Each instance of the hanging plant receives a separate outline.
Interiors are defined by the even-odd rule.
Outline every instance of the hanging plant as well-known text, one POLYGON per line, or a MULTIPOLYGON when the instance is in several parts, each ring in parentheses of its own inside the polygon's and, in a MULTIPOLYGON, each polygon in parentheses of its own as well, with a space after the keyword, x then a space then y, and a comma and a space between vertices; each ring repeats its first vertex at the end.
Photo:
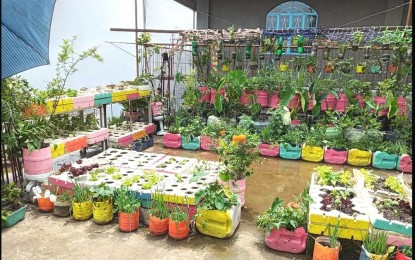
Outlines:
POLYGON ((352 35, 353 39, 352 44, 352 49, 353 51, 357 51, 359 47, 359 46, 362 41, 364 37, 362 32, 360 31, 354 31, 352 35))
POLYGON ((299 53, 303 53, 304 49, 303 47, 305 40, 305 38, 301 35, 297 35, 296 44, 298 46, 297 51, 299 53))
POLYGON ((284 41, 283 37, 279 37, 278 39, 277 48, 275 52, 275 54, 277 57, 281 57, 282 55, 283 50, 282 49, 284 41))
POLYGON ((193 36, 192 45, 192 56, 197 56, 198 54, 198 45, 197 36, 193 36))
POLYGON ((252 42, 251 40, 247 40, 246 43, 246 48, 245 52, 246 56, 246 59, 250 59, 251 57, 252 42))
POLYGON ((366 46, 364 50, 364 57, 362 58, 367 59, 371 58, 370 57, 370 51, 371 47, 370 46, 366 46))
POLYGON ((316 41, 314 41, 312 45, 312 50, 310 54, 310 55, 315 57, 316 55, 317 57, 318 46, 318 42, 316 41))
POLYGON ((345 43, 341 44, 338 48, 338 59, 344 59, 348 46, 348 44, 345 43))
POLYGON ((222 53, 223 45, 223 41, 220 39, 218 39, 217 42, 217 57, 218 59, 222 59, 222 53))

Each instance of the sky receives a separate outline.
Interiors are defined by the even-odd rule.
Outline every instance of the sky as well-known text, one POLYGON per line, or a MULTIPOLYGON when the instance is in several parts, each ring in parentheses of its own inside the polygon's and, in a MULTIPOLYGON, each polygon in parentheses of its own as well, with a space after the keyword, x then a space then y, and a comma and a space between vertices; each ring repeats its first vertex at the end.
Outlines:
MULTIPOLYGON (((63 40, 71 38, 74 34, 78 37, 74 44, 75 51, 79 53, 94 46, 98 46, 98 52, 104 59, 103 64, 90 58, 79 63, 77 72, 68 79, 67 87, 74 89, 85 87, 89 88, 99 86, 118 83, 123 80, 133 80, 136 76, 135 57, 105 42, 135 42, 135 32, 112 32, 109 28, 135 28, 134 5, 135 0, 70 0, 57 0, 55 5, 50 34, 49 53, 50 65, 41 66, 19 73, 28 80, 31 86, 41 90, 46 89, 47 83, 54 77, 58 53, 63 40)), ((193 29, 193 11, 171 0, 137 0, 138 28, 143 28, 143 13, 142 2, 146 1, 146 29, 193 29)), ((153 34, 151 39, 155 42, 170 42, 171 34, 153 34)), ((118 44, 116 45, 135 55, 135 48, 133 44, 118 44)))

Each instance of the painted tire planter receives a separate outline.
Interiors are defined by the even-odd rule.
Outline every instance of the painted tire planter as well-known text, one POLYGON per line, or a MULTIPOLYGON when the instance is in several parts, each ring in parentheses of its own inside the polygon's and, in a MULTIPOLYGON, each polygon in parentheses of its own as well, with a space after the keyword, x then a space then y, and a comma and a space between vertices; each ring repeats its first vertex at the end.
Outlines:
POLYGON ((54 209, 54 204, 55 203, 51 202, 50 198, 37 198, 37 202, 38 206, 40 212, 48 213, 53 211, 54 209))
POLYGON ((282 143, 280 146, 280 153, 279 155, 281 158, 294 160, 299 159, 300 159, 301 155, 301 147, 297 145, 294 145, 294 146, 288 143, 282 143))
POLYGON ((69 202, 65 202, 55 201, 54 206, 53 213, 55 216, 62 217, 68 217, 70 214, 71 203, 69 202))
POLYGON ((344 148, 336 148, 326 147, 324 153, 324 162, 332 164, 339 164, 337 165, 345 164, 347 161, 348 150, 344 148))
POLYGON ((245 179, 235 181, 236 186, 231 182, 233 181, 225 182, 220 181, 220 183, 222 183, 229 186, 230 190, 232 191, 239 196, 240 200, 240 203, 241 207, 244 207, 245 203, 245 199, 246 183, 246 179, 244 178, 245 179))
POLYGON ((277 106, 279 102, 279 93, 275 92, 270 95, 270 99, 268 105, 268 107, 273 108, 277 107, 277 106))
POLYGON ((301 159, 306 161, 315 162, 319 162, 323 161, 324 157, 324 149, 321 147, 312 146, 305 144, 304 144, 301 150, 301 159))
POLYGON ((162 115, 162 109, 163 103, 161 102, 152 102, 151 104, 151 108, 153 117, 155 116, 162 115))
POLYGON ((303 227, 299 227, 293 231, 289 231, 284 228, 277 229, 273 229, 270 234, 265 237, 265 242, 266 246, 274 250, 292 253, 302 253, 306 250, 307 233, 303 227))
POLYGON ((341 93, 339 95, 339 99, 337 101, 335 106, 335 110, 339 111, 340 112, 344 112, 347 108, 349 105, 349 101, 346 95, 347 94, 341 93))
POLYGON ((365 108, 366 106, 366 104, 364 100, 363 96, 359 95, 355 95, 354 97, 358 102, 358 103, 361 108, 365 108))
POLYGON ((240 222, 241 212, 241 206, 237 205, 226 211, 212 210, 200 210, 197 218, 196 219, 196 227, 198 231, 202 234, 218 238, 227 238, 231 237, 234 233, 240 222))
POLYGON ((269 93, 268 91, 259 90, 255 90, 255 94, 257 97, 257 98, 256 102, 260 104, 262 108, 263 107, 268 107, 269 93))
POLYGON ((202 150, 209 151, 211 150, 211 144, 213 147, 217 147, 217 140, 212 138, 208 136, 202 136, 204 135, 200 136, 200 147, 202 150))
MULTIPOLYGON (((383 97, 375 96, 373 100, 375 104, 376 104, 382 107, 385 106, 386 101, 386 97, 383 97)), ((388 109, 382 109, 384 110, 380 110, 378 115, 381 116, 386 116, 388 113, 388 109)))
POLYGON ((134 231, 138 229, 139 217, 139 210, 138 210, 134 213, 126 213, 120 212, 118 213, 119 223, 119 227, 120 231, 125 232, 130 232, 134 231))
POLYGON ((292 98, 288 104, 288 106, 287 104, 288 109, 300 108, 301 106, 300 102, 301 102, 300 98, 300 94, 296 93, 292 98))
POLYGON ((85 201, 87 202, 75 203, 75 201, 72 205, 73 218, 76 220, 87 220, 91 218, 93 214, 93 205, 92 201, 85 201))
POLYGON ((360 255, 359 260, 389 260, 388 253, 384 255, 377 255, 369 253, 364 247, 362 244, 361 252, 360 255))
POLYGON ((371 163, 372 153, 369 149, 369 151, 365 151, 356 149, 350 149, 348 153, 348 157, 347 162, 349 165, 358 166, 369 166, 371 163))
POLYGON ((280 149, 279 146, 276 146, 264 143, 260 143, 258 147, 259 151, 260 154, 264 156, 275 157, 277 157, 279 154, 280 149))
POLYGON ((249 105, 253 100, 253 96, 251 96, 255 93, 252 91, 247 91, 243 90, 243 93, 240 99, 240 102, 245 105, 249 105))
POLYGON ((189 225, 188 220, 187 220, 180 222, 176 222, 169 219, 168 232, 170 238, 177 240, 181 240, 186 239, 189 235, 190 230, 189 229, 189 225))
POLYGON ((6 217, 6 221, 4 223, 2 220, 2 227, 9 227, 13 226, 25 218, 25 214, 27 210, 27 206, 26 205, 22 205, 22 207, 12 212, 11 214, 6 217))
MULTIPOLYGON (((214 104, 215 100, 216 89, 211 89, 210 94, 211 94, 210 97, 210 103, 213 104, 214 104)), ((221 89, 218 93, 218 95, 224 95, 225 92, 224 89, 221 89)))
POLYGON ((182 139, 180 134, 165 133, 163 137, 163 145, 168 148, 180 148, 181 146, 181 141, 182 139))
POLYGON ((52 171, 52 155, 50 146, 48 145, 47 147, 36 150, 35 150, 30 153, 28 149, 24 148, 23 149, 23 157, 24 171, 26 175, 35 175, 48 173, 52 171))
POLYGON ((335 108, 336 104, 336 97, 332 94, 328 94, 324 100, 320 102, 321 106, 321 111, 332 110, 335 108))
POLYGON ((199 150, 200 148, 200 136, 196 137, 192 139, 191 140, 189 136, 188 138, 185 136, 181 136, 181 145, 183 149, 190 150, 199 150), (189 140, 186 140, 187 139, 189 140))
POLYGON ((168 233, 169 223, 169 218, 163 219, 161 219, 155 216, 149 215, 149 232, 153 235, 158 236, 163 235, 168 233))
POLYGON ((373 155, 372 167, 382 169, 395 169, 397 166, 398 155, 394 154, 390 154, 385 152, 380 151, 376 151, 373 155))
POLYGON ((412 173, 412 161, 411 157, 407 154, 403 154, 398 158, 397 165, 397 170, 401 171, 405 173, 412 173))
POLYGON ((400 248, 399 246, 399 250, 396 252, 395 259, 396 260, 411 260, 412 258, 405 256, 401 251, 404 249, 410 247, 408 246, 401 246, 400 248))
POLYGON ((112 222, 113 218, 113 208, 111 199, 106 201, 100 202, 94 202, 93 205, 93 219, 94 223, 99 224, 108 224, 112 222))
POLYGON ((327 244, 329 244, 329 238, 324 236, 317 236, 315 240, 314 248, 313 253, 313 260, 337 260, 339 259, 340 251, 340 244, 338 241, 338 245, 337 248, 330 248, 323 245, 322 243, 327 244))

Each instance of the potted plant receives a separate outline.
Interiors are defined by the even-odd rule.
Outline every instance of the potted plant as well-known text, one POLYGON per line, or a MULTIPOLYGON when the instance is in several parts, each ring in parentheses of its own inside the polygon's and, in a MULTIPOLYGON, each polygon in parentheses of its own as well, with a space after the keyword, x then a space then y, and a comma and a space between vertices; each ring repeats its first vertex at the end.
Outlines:
MULTIPOLYGON (((37 203, 39 211, 42 212, 52 212, 54 208, 54 204, 53 201, 55 200, 56 196, 52 194, 51 190, 44 187, 35 186, 32 190, 36 196, 37 203)), ((54 193, 56 194, 56 189, 54 193)))
POLYGON ((395 259, 396 260, 408 260, 412 259, 412 246, 400 246, 396 252, 395 259))
POLYGON ((305 138, 305 141, 302 147, 301 152, 301 159, 308 161, 315 162, 319 162, 323 161, 324 157, 324 138, 325 128, 316 128, 312 130, 314 131, 308 131, 308 132, 305 138))
POLYGON ((217 147, 218 138, 221 136, 226 134, 227 125, 221 121, 213 121, 215 122, 210 123, 203 127, 201 131, 200 142, 200 146, 202 150, 210 151, 217 147))
POLYGON ((280 72, 285 72, 289 70, 289 66, 287 62, 285 61, 281 61, 279 65, 279 68, 280 72))
POLYGON ((87 220, 91 218, 93 214, 93 210, 92 195, 88 187, 82 185, 75 181, 74 186, 74 193, 72 201, 72 208, 73 218, 76 220, 87 220))
POLYGON ((301 253, 305 251, 307 236, 306 230, 308 213, 309 209, 309 203, 313 201, 308 193, 308 189, 304 189, 300 195, 295 198, 295 202, 284 207, 283 202, 278 196, 273 202, 271 207, 259 215, 256 219, 256 224, 257 228, 265 232, 265 243, 270 249, 292 253, 301 253))
POLYGON ((152 194, 151 202, 150 207, 148 211, 149 221, 149 232, 153 235, 158 236, 166 234, 168 232, 169 216, 169 210, 166 204, 164 203, 163 198, 163 194, 157 193, 157 192, 152 194))
POLYGON ((260 138, 261 142, 258 146, 259 152, 262 155, 267 156, 274 157, 278 156, 279 152, 279 149, 278 142, 273 135, 273 131, 272 131, 270 126, 266 126, 261 130, 260 134, 260 138))
POLYGON ((230 68, 230 66, 231 60, 227 57, 225 57, 222 61, 222 72, 229 72, 230 68))
POLYGON ((353 40, 352 41, 352 49, 353 51, 357 51, 359 47, 359 46, 362 41, 364 37, 363 32, 359 31, 354 31, 352 35, 353 40))
POLYGON ((121 186, 121 188, 114 191, 114 204, 113 213, 118 213, 119 225, 119 229, 124 232, 131 232, 137 230, 139 221, 139 208, 141 204, 140 199, 136 196, 135 192, 131 191, 125 186, 121 186))
POLYGON ((199 116, 195 116, 195 117, 191 119, 184 123, 184 125, 179 128, 179 133, 181 136, 181 144, 182 148, 189 150, 198 150, 200 147, 200 137, 202 126, 203 126, 201 118, 199 116))
POLYGON ((189 218, 188 211, 184 211, 177 203, 176 205, 171 208, 170 207, 169 218, 168 233, 170 238, 177 240, 181 240, 186 239, 189 235, 190 230, 189 227, 189 218))
POLYGON ((70 215, 71 203, 72 199, 72 195, 70 191, 68 189, 61 194, 58 194, 56 197, 56 201, 54 202, 54 206, 53 213, 55 216, 62 217, 66 217, 70 215))
POLYGON ((371 259, 382 260, 388 260, 389 256, 393 251, 395 247, 393 246, 388 246, 387 239, 387 232, 379 230, 371 229, 373 230, 369 230, 364 238, 359 260, 371 259))
POLYGON ((103 182, 96 186, 90 186, 90 192, 92 193, 93 209, 93 219, 94 223, 99 224, 108 224, 112 222, 113 218, 113 192, 112 188, 108 186, 105 182, 103 182))
POLYGON ((332 164, 345 164, 347 160, 348 150, 348 145, 343 135, 343 133, 340 135, 331 140, 328 140, 325 147, 324 148, 324 162, 332 164))
POLYGON ((22 190, 15 185, 17 184, 11 182, 7 184, 2 183, 1 190, 1 199, 2 223, 2 227, 10 227, 14 225, 25 218, 25 214, 27 210, 27 206, 18 202, 21 195, 22 190))
POLYGON ((239 204, 238 196, 231 191, 228 186, 214 182, 208 184, 205 188, 196 192, 195 197, 197 208, 196 223, 196 227, 199 232, 203 234, 219 238, 227 238, 232 236, 239 224, 241 215, 241 208, 239 204))
POLYGON ((393 141, 382 141, 377 143, 375 142, 372 143, 374 152, 373 155, 372 163, 372 167, 382 169, 394 169, 397 167, 398 155, 399 155, 401 150, 401 146, 405 146, 404 144, 392 142, 393 141))
POLYGON ((163 145, 168 148, 180 148, 181 146, 181 136, 179 132, 179 130, 181 126, 181 120, 182 120, 179 116, 175 115, 170 115, 169 118, 170 125, 167 132, 163 135, 163 145))
POLYGON ((319 236, 315 238, 314 248, 313 253, 313 260, 323 259, 330 260, 335 260, 339 259, 340 252, 341 248, 340 242, 338 241, 338 237, 340 232, 339 225, 340 221, 339 219, 334 227, 330 224, 328 224, 326 229, 329 236, 319 236))
POLYGON ((347 50, 349 46, 349 44, 345 43, 341 43, 339 44, 338 45, 338 54, 337 58, 341 60, 343 60, 347 51, 347 50))
POLYGON ((366 72, 367 64, 367 63, 363 61, 359 61, 358 63, 357 61, 356 69, 356 73, 359 74, 364 74, 366 72))
MULTIPOLYGON (((346 89, 346 93, 353 93, 353 98, 356 99, 360 107, 364 108, 366 106, 365 101, 366 100, 370 100, 372 96, 371 87, 372 82, 366 82, 356 79, 352 79, 347 82, 348 87, 346 89)), ((352 101, 353 99, 348 98, 352 101)))
POLYGON ((364 131, 362 137, 358 139, 351 140, 350 145, 351 149, 349 149, 347 162, 349 165, 360 166, 367 166, 371 164, 372 155, 372 151, 371 149, 373 146, 372 142, 375 142, 376 139, 381 140, 382 136, 379 130, 374 129, 370 131, 364 131))
POLYGON ((300 159, 301 155, 301 146, 304 140, 304 138, 305 130, 303 126, 299 126, 294 128, 286 133, 281 137, 282 140, 280 146, 280 157, 286 159, 290 159, 294 160, 296 159, 300 159))

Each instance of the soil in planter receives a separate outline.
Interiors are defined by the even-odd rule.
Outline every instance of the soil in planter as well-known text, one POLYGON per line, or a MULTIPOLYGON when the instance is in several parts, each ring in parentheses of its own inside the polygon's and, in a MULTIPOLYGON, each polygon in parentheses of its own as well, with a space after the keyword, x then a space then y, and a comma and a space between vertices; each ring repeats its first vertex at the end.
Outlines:
POLYGON ((373 202, 381 213, 382 213, 383 217, 389 220, 393 220, 400 221, 406 223, 412 223, 412 210, 408 201, 403 200, 398 198, 393 198, 389 200, 391 200, 393 204, 391 205, 385 205, 385 200, 379 200, 375 197, 373 200, 373 202))
POLYGON ((372 189, 375 191, 382 191, 394 193, 396 194, 397 192, 388 187, 384 185, 385 181, 385 178, 381 177, 379 177, 375 182, 373 185, 374 188, 372 189))
POLYGON ((354 192, 349 192, 348 196, 344 196, 337 194, 332 194, 332 191, 325 189, 319 189, 324 192, 326 193, 324 194, 319 194, 320 198, 321 196, 323 201, 319 202, 323 204, 323 206, 319 208, 324 211, 326 211, 337 210, 341 212, 349 215, 353 215, 354 213, 363 214, 353 209, 351 209, 355 206, 352 202, 352 200, 355 196, 354 192))

